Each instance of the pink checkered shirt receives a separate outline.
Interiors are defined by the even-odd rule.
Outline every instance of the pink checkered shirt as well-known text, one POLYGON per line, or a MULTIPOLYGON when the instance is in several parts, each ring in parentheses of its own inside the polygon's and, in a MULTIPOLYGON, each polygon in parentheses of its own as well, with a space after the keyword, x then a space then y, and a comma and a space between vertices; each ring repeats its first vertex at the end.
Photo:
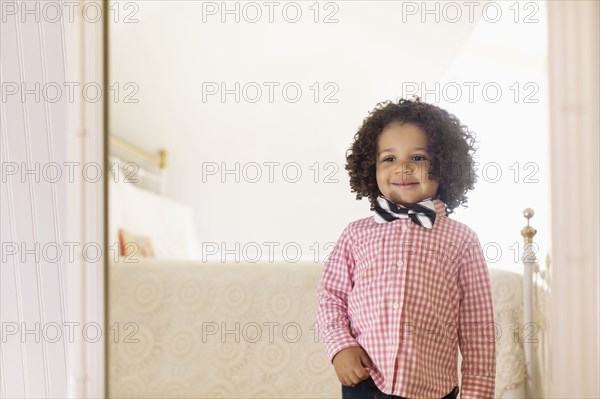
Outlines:
POLYGON ((464 224, 446 217, 446 204, 435 198, 436 218, 433 228, 429 230, 417 225, 409 219, 400 219, 382 224, 377 224, 372 216, 352 222, 345 228, 328 258, 318 288, 319 305, 317 315, 320 333, 325 343, 330 361, 340 350, 360 345, 373 361, 373 368, 367 368, 377 387, 385 393, 415 399, 439 399, 451 392, 458 383, 458 348, 463 358, 461 369, 461 399, 480 398, 493 398, 495 382, 495 332, 491 288, 487 266, 477 234, 464 224))

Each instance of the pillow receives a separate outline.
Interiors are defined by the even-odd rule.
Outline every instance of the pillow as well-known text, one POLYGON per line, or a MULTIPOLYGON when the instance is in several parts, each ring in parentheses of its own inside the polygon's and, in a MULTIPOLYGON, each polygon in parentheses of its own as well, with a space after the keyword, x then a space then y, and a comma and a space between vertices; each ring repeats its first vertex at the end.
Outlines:
POLYGON ((119 229, 139 235, 145 236, 151 244, 155 258, 162 259, 175 259, 186 260, 201 259, 200 246, 194 221, 195 216, 193 209, 174 200, 138 187, 133 183, 129 183, 112 178, 109 187, 109 235, 111 251, 120 253, 119 242, 119 229))
POLYGON ((119 247, 120 249, 119 254, 123 257, 154 257, 154 250, 151 241, 148 237, 140 235, 135 235, 128 231, 123 229, 119 229, 119 247))

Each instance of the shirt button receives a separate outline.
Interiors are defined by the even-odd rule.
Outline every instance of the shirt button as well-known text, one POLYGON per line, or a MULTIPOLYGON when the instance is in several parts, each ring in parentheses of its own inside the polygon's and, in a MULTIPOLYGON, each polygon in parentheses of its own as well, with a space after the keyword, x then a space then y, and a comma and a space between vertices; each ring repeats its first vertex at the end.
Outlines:
POLYGON ((404 223, 401 227, 402 232, 406 232, 406 231, 408 228, 404 223))
POLYGON ((397 265, 398 267, 402 267, 404 265, 404 261, 400 259, 400 260, 397 261, 397 265))
POLYGON ((400 305, 398 304, 400 303, 395 302, 394 304, 393 302, 393 307, 394 309, 398 309, 400 305))

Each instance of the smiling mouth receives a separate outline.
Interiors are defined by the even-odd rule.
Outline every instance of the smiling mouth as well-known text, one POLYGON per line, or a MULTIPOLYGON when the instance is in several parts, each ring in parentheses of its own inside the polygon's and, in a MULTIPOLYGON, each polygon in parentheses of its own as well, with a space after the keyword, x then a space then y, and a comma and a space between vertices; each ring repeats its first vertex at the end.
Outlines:
POLYGON ((419 183, 400 183, 402 184, 396 183, 392 183, 392 185, 399 187, 409 187, 417 184, 419 183))

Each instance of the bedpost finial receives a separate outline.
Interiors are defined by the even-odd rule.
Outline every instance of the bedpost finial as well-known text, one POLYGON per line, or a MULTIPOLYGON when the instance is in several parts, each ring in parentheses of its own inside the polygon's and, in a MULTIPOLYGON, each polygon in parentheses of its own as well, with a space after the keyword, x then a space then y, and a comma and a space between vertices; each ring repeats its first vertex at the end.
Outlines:
POLYGON ((167 158, 168 154, 166 150, 162 149, 160 149, 159 152, 160 161, 159 162, 159 168, 162 169, 166 168, 167 164, 167 158))
POLYGON ((531 208, 527 208, 523 210, 523 216, 528 219, 527 220, 527 226, 522 229, 521 230, 521 234, 524 239, 525 243, 531 243, 533 242, 533 238, 537 232, 538 231, 529 225, 529 221, 534 215, 535 214, 533 209, 531 208))

